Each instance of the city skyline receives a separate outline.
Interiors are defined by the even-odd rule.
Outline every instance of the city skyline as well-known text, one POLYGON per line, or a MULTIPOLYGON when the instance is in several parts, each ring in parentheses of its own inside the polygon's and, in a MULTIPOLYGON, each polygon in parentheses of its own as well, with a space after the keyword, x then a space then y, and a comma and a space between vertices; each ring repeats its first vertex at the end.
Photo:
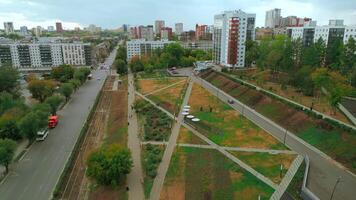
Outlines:
POLYGON ((174 28, 174 24, 180 22, 184 23, 184 30, 194 29, 195 23, 213 25, 213 14, 220 13, 225 10, 233 10, 240 9, 250 13, 256 13, 256 27, 260 27, 264 26, 265 16, 265 11, 276 8, 281 8, 281 16, 287 16, 294 15, 300 17, 309 17, 318 22, 318 25, 326 25, 329 19, 344 19, 346 25, 356 24, 356 21, 352 20, 356 18, 356 5, 350 0, 346 0, 324 4, 323 1, 313 0, 309 1, 297 0, 291 0, 285 1, 279 0, 267 1, 263 0, 245 1, 233 1, 229 0, 204 2, 204 5, 197 1, 178 1, 172 0, 167 2, 147 1, 143 1, 133 4, 125 0, 119 2, 108 0, 99 2, 88 0, 84 5, 82 1, 70 2, 66 0, 58 2, 47 2, 43 0, 22 0, 18 1, 10 0, 0 0, 0 23, 10 21, 14 23, 14 28, 18 29, 22 26, 32 27, 41 26, 43 27, 52 26, 58 21, 63 22, 63 29, 73 29, 76 27, 85 27, 92 23, 105 29, 114 29, 119 27, 123 24, 138 25, 153 25, 155 20, 164 20, 167 26, 174 28), (199 7, 199 12, 195 9, 199 7))

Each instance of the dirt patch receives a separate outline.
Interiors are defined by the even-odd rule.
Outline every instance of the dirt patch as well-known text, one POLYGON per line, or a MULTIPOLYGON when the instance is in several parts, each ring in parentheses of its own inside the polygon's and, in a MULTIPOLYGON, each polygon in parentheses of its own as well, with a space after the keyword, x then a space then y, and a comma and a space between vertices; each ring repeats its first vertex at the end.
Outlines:
POLYGON ((178 82, 183 80, 186 78, 182 78, 178 77, 180 78, 170 78, 152 79, 140 79, 138 80, 139 88, 140 93, 145 94, 147 94, 159 89, 163 88, 178 82))
POLYGON ((162 188, 160 199, 163 200, 184 200, 185 198, 185 184, 184 180, 182 181, 177 180, 177 181, 173 183, 175 184, 171 184, 166 186, 162 188))
POLYGON ((205 142, 201 140, 198 136, 195 135, 190 131, 186 128, 182 126, 181 126, 178 139, 177 142, 178 143, 195 144, 206 144, 205 142))

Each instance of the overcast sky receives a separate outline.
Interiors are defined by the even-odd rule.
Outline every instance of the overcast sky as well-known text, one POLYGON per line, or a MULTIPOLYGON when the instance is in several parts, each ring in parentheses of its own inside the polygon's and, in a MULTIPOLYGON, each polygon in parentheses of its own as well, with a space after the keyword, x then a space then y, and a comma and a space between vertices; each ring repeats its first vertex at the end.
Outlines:
POLYGON ((30 28, 39 25, 46 28, 50 25, 54 25, 56 21, 62 21, 65 29, 71 29, 75 27, 84 27, 93 24, 106 28, 118 28, 124 23, 132 25, 143 25, 154 24, 154 20, 161 19, 166 21, 166 26, 173 26, 177 22, 183 22, 185 30, 192 29, 196 23, 203 24, 213 24, 213 16, 225 10, 235 10, 240 9, 246 12, 257 14, 257 22, 256 26, 264 26, 265 15, 265 11, 274 8, 282 8, 282 16, 295 15, 299 17, 310 17, 318 22, 318 25, 326 25, 329 19, 344 19, 346 25, 356 24, 356 0, 340 0, 334 1, 328 0, 0 0, 0 17, 1 29, 4 21, 13 21, 16 29, 24 25, 30 28))

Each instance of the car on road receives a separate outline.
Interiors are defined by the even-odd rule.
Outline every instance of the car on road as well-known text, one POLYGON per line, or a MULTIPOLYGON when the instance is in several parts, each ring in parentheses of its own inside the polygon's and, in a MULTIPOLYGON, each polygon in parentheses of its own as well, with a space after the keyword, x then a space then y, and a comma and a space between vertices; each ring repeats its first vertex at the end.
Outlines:
POLYGON ((97 78, 97 80, 101 80, 101 78, 97 78))
POLYGON ((44 141, 46 137, 47 137, 49 132, 48 129, 43 129, 45 130, 39 131, 37 133, 36 141, 44 141))
POLYGON ((234 104, 234 101, 230 99, 228 101, 229 104, 234 104))

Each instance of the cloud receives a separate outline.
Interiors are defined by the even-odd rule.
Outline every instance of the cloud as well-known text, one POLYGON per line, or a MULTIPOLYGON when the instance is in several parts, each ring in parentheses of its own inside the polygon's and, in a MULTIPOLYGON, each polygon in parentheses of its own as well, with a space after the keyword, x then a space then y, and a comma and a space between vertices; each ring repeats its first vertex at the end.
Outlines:
POLYGON ((174 23, 183 21, 185 29, 190 29, 194 28, 195 23, 206 24, 213 24, 214 15, 226 10, 234 10, 241 9, 247 12, 256 13, 257 19, 256 18, 257 26, 264 26, 265 14, 266 10, 277 8, 282 8, 282 16, 295 15, 301 17, 310 17, 318 21, 319 25, 327 24, 328 20, 334 18, 344 19, 346 24, 354 24, 356 16, 356 7, 355 0, 340 0, 331 2, 324 0, 99 0, 0 0, 0 20, 9 21, 13 21, 17 27, 22 25, 26 25, 30 27, 34 24, 43 23, 45 24, 54 22, 58 20, 65 23, 69 29, 75 26, 86 26, 90 24, 94 24, 107 28, 116 28, 120 26, 124 23, 135 25, 141 25, 154 24, 154 20, 159 19, 165 20, 167 25, 173 27, 174 23))

